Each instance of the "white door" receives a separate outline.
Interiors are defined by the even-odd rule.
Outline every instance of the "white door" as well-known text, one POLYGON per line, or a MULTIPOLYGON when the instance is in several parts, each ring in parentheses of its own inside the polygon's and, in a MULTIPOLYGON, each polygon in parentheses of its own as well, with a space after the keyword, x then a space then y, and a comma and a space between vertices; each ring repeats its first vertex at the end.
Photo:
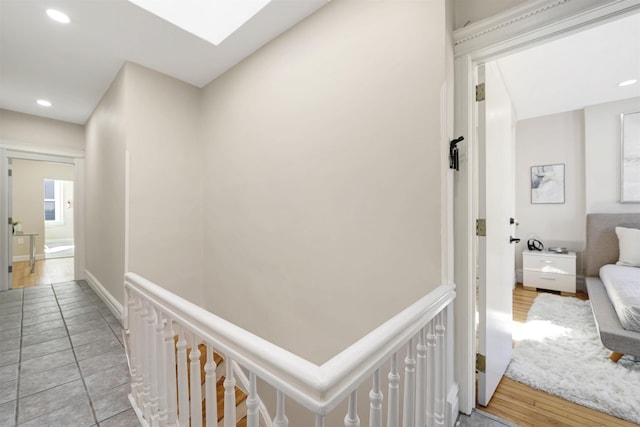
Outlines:
POLYGON ((13 272, 12 274, 13 258, 12 252, 13 250, 13 238, 12 199, 12 162, 10 158, 7 159, 8 167, 7 194, 7 213, 10 220, 8 226, 8 230, 7 259, 7 265, 9 266, 7 280, 7 289, 13 288, 13 272))
POLYGON ((478 404, 486 406, 494 393, 511 359, 512 345, 512 291, 515 275, 515 250, 510 238, 515 231, 510 221, 514 211, 513 176, 513 116, 511 102, 496 64, 489 63, 478 68, 478 83, 485 82, 485 100, 477 102, 478 148, 478 218, 486 219, 486 237, 479 236, 477 241, 478 249, 478 357, 478 404))

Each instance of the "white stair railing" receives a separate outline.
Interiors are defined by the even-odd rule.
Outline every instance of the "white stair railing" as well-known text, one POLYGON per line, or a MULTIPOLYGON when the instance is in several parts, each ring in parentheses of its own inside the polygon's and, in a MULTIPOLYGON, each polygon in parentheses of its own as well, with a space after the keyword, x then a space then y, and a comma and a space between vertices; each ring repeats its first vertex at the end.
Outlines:
POLYGON ((269 342, 195 305, 133 273, 125 275, 125 341, 131 376, 130 400, 143 426, 201 426, 205 417, 207 427, 218 426, 215 351, 224 357, 225 370, 223 427, 236 427, 237 418, 235 392, 237 382, 247 392, 246 425, 250 427, 289 427, 285 402, 288 397, 304 406, 317 427, 324 427, 328 416, 340 403, 347 402, 344 427, 360 427, 363 414, 371 427, 421 427, 444 426, 446 421, 446 406, 445 373, 454 363, 446 357, 447 341, 452 339, 452 333, 447 324, 447 313, 455 297, 454 287, 448 284, 440 286, 321 366, 316 365, 269 342), (271 419, 257 389, 257 378, 275 389, 276 404, 273 409, 275 417, 271 419), (369 413, 358 414, 358 387, 369 383, 369 413), (200 376, 201 356, 204 362, 204 386, 200 376), (404 370, 399 365, 399 360, 404 360, 404 370), (199 350, 199 344, 204 344, 205 351, 199 350), (386 377, 388 386, 381 384, 386 377))

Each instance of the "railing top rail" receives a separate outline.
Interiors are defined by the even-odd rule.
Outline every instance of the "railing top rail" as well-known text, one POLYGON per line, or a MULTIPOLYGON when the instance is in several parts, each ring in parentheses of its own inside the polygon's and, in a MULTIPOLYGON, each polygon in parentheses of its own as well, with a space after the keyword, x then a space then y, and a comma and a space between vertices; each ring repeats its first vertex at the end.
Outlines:
POLYGON ((134 273, 126 273, 125 278, 125 289, 142 297, 179 324, 191 330, 200 337, 272 385, 317 414, 327 414, 364 379, 401 347, 455 298, 455 287, 451 285, 441 285, 322 365, 317 365, 254 334, 186 300, 134 273))

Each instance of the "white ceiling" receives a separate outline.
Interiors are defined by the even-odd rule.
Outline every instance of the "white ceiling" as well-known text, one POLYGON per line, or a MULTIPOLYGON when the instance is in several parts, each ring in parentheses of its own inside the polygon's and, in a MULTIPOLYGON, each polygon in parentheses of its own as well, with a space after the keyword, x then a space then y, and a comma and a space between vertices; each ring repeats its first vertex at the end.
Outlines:
MULTIPOLYGON (((0 108, 81 124, 85 123, 125 60, 143 65, 197 86, 202 87, 260 47, 326 4, 328 0, 274 0, 244 26, 218 46, 214 46, 123 0, 0 0, 0 108), (64 11, 71 17, 72 23, 65 26, 50 20, 44 12, 50 6, 64 11), (50 108, 39 107, 35 102, 39 98, 49 99, 54 105, 50 108)), ((515 107, 518 118, 522 119, 578 109, 591 105, 640 95, 640 83, 624 88, 616 86, 620 81, 632 78, 640 79, 640 13, 590 29, 502 58, 498 62, 515 107)))
POLYGON ((125 0, 0 0, 0 108, 82 124, 86 121, 121 67, 126 60, 146 66, 201 88, 250 54, 327 3, 328 0, 274 0, 245 25, 216 47, 125 0), (72 22, 66 26, 50 20, 44 12, 49 8, 56 8, 68 14, 72 22), (45 108, 35 104, 40 97, 53 102, 53 107, 45 108))
POLYGON ((497 60, 519 120, 551 114, 581 109, 586 106, 640 96, 640 13, 609 22, 526 50, 497 60), (630 79, 638 79, 638 84, 619 88, 618 83, 630 79))

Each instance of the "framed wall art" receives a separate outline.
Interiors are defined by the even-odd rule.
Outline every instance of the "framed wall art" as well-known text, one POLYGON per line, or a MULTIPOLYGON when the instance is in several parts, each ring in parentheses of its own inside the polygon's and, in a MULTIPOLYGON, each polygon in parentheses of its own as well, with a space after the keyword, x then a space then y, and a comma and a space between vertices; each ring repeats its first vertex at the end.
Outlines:
POLYGON ((560 204, 565 203, 565 164, 552 164, 550 165, 531 166, 531 204, 560 204))
POLYGON ((621 134, 620 199, 620 203, 640 203, 640 112, 621 114, 621 134))

